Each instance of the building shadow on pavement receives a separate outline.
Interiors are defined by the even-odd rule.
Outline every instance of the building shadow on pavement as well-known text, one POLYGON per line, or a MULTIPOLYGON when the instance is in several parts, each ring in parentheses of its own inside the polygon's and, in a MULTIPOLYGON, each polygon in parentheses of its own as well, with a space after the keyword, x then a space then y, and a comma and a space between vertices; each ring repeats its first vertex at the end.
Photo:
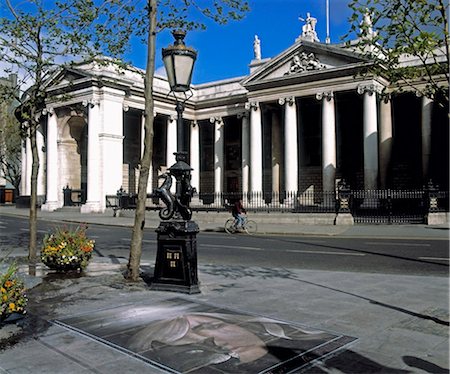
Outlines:
POLYGON ((320 363, 313 366, 306 370, 302 371, 304 373, 330 373, 329 369, 336 369, 343 373, 353 374, 356 373, 362 373, 366 374, 373 373, 383 373, 396 374, 411 373, 411 371, 402 369, 398 369, 380 364, 351 350, 344 350, 341 354, 336 355, 325 361, 321 360, 320 363))
POLYGON ((432 373, 439 374, 449 373, 449 369, 446 369, 439 366, 423 359, 412 356, 403 356, 403 360, 408 366, 420 369, 428 373, 432 373))

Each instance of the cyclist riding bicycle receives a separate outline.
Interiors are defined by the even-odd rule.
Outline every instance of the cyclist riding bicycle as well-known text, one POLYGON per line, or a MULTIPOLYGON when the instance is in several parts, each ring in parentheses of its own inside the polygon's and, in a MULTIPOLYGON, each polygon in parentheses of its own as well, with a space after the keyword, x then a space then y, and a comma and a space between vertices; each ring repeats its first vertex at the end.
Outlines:
POLYGON ((232 208, 232 216, 235 218, 236 222, 236 227, 237 229, 241 229, 244 222, 245 214, 247 213, 245 209, 242 204, 242 200, 238 199, 240 200, 236 200, 232 208))

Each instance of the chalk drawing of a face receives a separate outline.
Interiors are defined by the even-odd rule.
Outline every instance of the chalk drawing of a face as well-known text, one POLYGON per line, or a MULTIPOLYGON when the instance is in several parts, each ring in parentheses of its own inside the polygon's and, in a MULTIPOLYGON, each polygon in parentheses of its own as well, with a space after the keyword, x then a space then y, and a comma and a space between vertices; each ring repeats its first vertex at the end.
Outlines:
MULTIPOLYGON (((176 346, 186 346, 185 354, 201 353, 203 364, 218 364, 229 360, 233 358, 239 360, 240 363, 248 363, 258 360, 268 352, 265 342, 253 332, 243 326, 242 322, 259 325, 266 335, 276 338, 291 340, 286 334, 282 322, 275 321, 267 318, 218 313, 190 313, 168 319, 155 321, 149 324, 140 331, 132 336, 129 341, 129 347, 135 351, 150 351, 159 345, 176 346), (200 344, 202 348, 200 353, 198 348, 200 344)), ((307 335, 312 334, 316 336, 316 332, 309 332, 297 329, 307 335)))

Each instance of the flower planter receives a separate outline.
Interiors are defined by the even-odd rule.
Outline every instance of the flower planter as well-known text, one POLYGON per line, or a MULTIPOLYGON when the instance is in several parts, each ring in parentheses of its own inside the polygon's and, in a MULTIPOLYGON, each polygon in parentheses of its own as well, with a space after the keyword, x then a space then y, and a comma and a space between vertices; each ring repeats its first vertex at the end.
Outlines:
POLYGON ((69 271, 79 271, 84 270, 87 266, 91 257, 90 252, 89 255, 84 256, 83 258, 69 259, 63 258, 58 256, 52 257, 47 257, 41 258, 42 262, 49 268, 53 270, 64 272, 69 271))
POLYGON ((17 276, 17 272, 18 268, 15 264, 11 264, 4 274, 0 274, 0 324, 8 322, 13 322, 17 316, 21 316, 25 313, 25 309, 28 300, 25 293, 25 286, 23 280, 17 276))
POLYGON ((41 261, 49 268, 60 272, 77 271, 81 271, 85 269, 91 259, 94 246, 94 241, 87 238, 85 227, 78 227, 75 229, 61 228, 57 228, 54 233, 46 235, 43 242, 43 246, 41 250, 41 261))

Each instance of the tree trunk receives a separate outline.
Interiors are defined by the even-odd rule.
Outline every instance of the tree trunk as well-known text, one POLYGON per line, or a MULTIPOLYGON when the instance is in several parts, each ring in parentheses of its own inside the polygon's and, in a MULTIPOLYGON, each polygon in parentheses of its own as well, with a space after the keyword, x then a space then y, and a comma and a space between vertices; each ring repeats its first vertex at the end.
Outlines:
POLYGON ((32 162, 31 185, 30 207, 29 226, 30 231, 29 244, 29 252, 28 259, 30 265, 36 265, 37 245, 37 181, 39 166, 39 158, 36 139, 37 124, 32 118, 30 121, 30 139, 32 155, 32 162))
POLYGON ((153 150, 153 134, 154 112, 153 87, 153 78, 155 63, 156 25, 156 16, 157 0, 148 0, 149 16, 148 50, 145 80, 145 89, 144 93, 145 97, 145 126, 144 151, 141 161, 138 188, 138 194, 137 205, 135 213, 135 218, 131 241, 129 261, 128 261, 126 278, 133 281, 137 281, 139 277, 140 260, 142 253, 142 241, 145 224, 145 206, 147 194, 147 188, 153 150))

